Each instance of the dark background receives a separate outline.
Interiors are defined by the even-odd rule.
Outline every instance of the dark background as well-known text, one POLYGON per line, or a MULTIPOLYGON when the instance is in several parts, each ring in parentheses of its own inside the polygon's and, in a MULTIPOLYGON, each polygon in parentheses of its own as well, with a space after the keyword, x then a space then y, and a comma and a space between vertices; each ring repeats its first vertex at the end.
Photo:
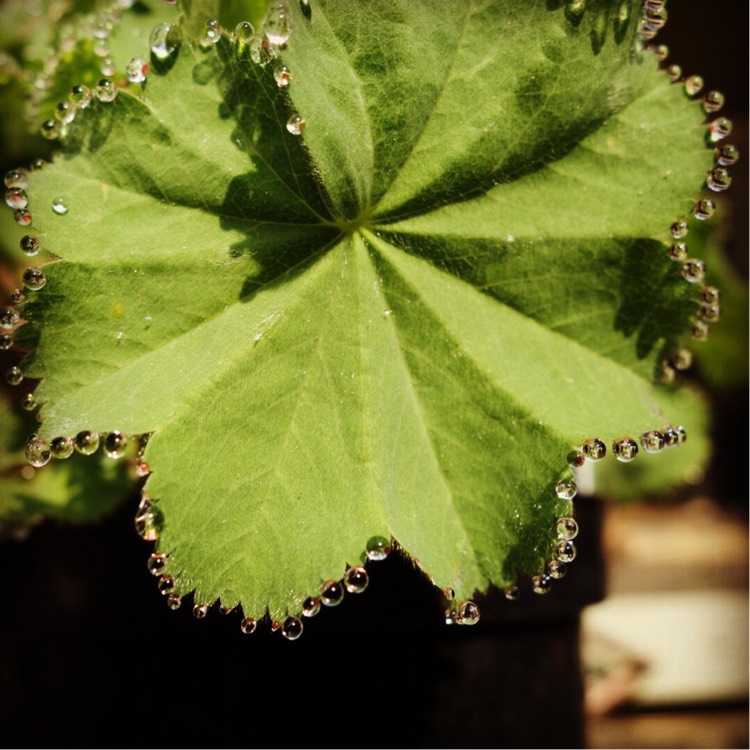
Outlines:
MULTIPOLYGON (((331 747, 446 746, 576 747, 582 745, 581 684, 578 673, 577 608, 602 594, 602 571, 596 551, 596 509, 581 504, 589 534, 582 539, 582 558, 548 598, 526 596, 520 603, 509 604, 497 593, 480 602, 484 618, 476 628, 448 628, 441 624, 443 604, 431 586, 396 556, 371 567, 371 589, 313 620, 299 642, 287 643, 276 634, 241 635, 238 615, 223 616, 212 610, 204 622, 192 618, 189 601, 177 612, 169 611, 144 566, 150 550, 132 531, 136 497, 126 508, 102 524, 83 528, 44 523, 23 541, 5 540, 0 546, 0 732, 3 746, 327 746, 331 747)), ((708 88, 719 88, 729 96, 724 113, 734 121, 733 141, 742 153, 729 194, 736 216, 728 248, 738 269, 747 274, 747 4, 731 1, 673 0, 669 24, 657 40, 671 46, 670 62, 681 63, 685 74, 703 74, 708 88)), ((747 393, 718 406, 723 461, 709 473, 707 489, 736 507, 747 502, 747 393)))

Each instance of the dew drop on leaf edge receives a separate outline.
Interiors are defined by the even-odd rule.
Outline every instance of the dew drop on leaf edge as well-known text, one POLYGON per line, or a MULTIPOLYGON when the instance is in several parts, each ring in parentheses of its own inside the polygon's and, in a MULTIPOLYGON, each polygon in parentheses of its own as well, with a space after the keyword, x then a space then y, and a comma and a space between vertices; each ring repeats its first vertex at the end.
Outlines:
POLYGON ((342 583, 338 581, 328 580, 322 585, 321 590, 320 599, 323 604, 328 607, 338 606, 343 600, 345 591, 342 583))
POLYGON ((365 591, 369 584, 369 576, 366 570, 363 566, 354 566, 347 570, 344 577, 344 584, 348 592, 354 594, 358 594, 365 591))
POLYGON ((381 561, 387 558, 391 551, 391 542, 384 537, 380 536, 371 537, 367 542, 366 547, 366 555, 369 560, 374 561, 381 561))
POLYGON ((250 617, 244 617, 240 624, 240 629, 243 634, 251 634, 255 632, 257 628, 257 622, 254 618, 250 617))
POLYGON ((301 620, 295 616, 288 616, 281 625, 281 631, 282 635, 286 640, 293 641, 298 639, 302 634, 304 630, 304 626, 301 620))

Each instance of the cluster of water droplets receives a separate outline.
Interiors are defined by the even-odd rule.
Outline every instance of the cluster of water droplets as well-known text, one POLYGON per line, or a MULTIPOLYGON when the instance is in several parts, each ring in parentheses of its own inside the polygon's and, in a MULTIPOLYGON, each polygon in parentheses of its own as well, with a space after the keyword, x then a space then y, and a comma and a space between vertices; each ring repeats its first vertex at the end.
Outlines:
MULTIPOLYGON (((681 66, 668 63, 669 49, 664 44, 650 46, 672 83, 683 87, 686 95, 692 99, 701 96, 701 103, 706 115, 707 141, 714 146, 715 165, 707 172, 705 185, 713 193, 721 193, 730 187, 732 178, 728 168, 733 166, 739 158, 739 150, 733 145, 721 142, 732 132, 732 122, 719 114, 725 102, 725 97, 720 91, 710 90, 704 93, 704 79, 698 75, 684 76, 681 66)), ((691 256, 686 239, 689 231, 688 223, 683 219, 677 219, 670 227, 671 243, 667 252, 667 258, 680 265, 681 273, 685 281, 698 287, 697 312, 692 324, 692 339, 702 341, 708 337, 711 325, 721 318, 720 293, 716 287, 704 284, 707 268, 703 260, 691 256)), ((666 0, 645 0, 640 32, 641 39, 651 41, 667 21, 666 0)), ((660 380, 671 383, 675 378, 676 372, 688 369, 692 363, 692 354, 688 349, 679 348, 672 357, 661 364, 660 380)), ((694 204, 692 214, 697 220, 705 221, 711 218, 716 210, 716 203, 711 197, 701 196, 694 204)))
MULTIPOLYGON (((288 614, 283 621, 274 620, 266 615, 256 619, 242 611, 241 604, 226 605, 218 600, 212 604, 194 601, 192 612, 197 619, 204 619, 214 604, 221 614, 227 615, 237 611, 241 612, 240 631, 244 634, 254 634, 262 623, 266 623, 271 632, 279 632, 286 640, 295 641, 304 633, 304 621, 316 616, 324 609, 340 606, 347 594, 354 595, 363 593, 369 586, 369 575, 364 564, 385 560, 393 549, 394 543, 385 537, 375 536, 368 540, 361 564, 346 567, 343 578, 325 580, 317 591, 300 602, 298 612, 288 614)), ((146 567, 157 579, 157 587, 171 609, 179 609, 182 605, 184 596, 177 592, 177 580, 169 571, 169 554, 156 550, 149 556, 146 567)), ((137 532, 145 541, 156 542, 164 524, 164 518, 156 502, 144 493, 136 513, 135 522, 137 532)))
MULTIPOLYGON (((288 3, 283 0, 271 3, 258 31, 247 21, 238 23, 231 38, 237 58, 242 61, 248 59, 262 68, 272 64, 274 81, 279 89, 287 89, 292 81, 292 75, 289 69, 279 58, 280 53, 288 43, 292 32, 291 12, 288 3)), ((286 122, 286 130, 295 137, 301 135, 306 127, 306 120, 297 113, 292 113, 286 122)), ((303 12, 310 7, 304 2, 303 12)))
MULTIPOLYGON (((555 534, 557 539, 552 559, 545 562, 543 571, 531 577, 531 588, 534 593, 541 595, 547 594, 551 589, 553 581, 561 579, 566 575, 568 565, 574 561, 577 555, 577 550, 574 541, 579 533, 579 525, 573 514, 572 502, 578 494, 578 487, 574 476, 567 476, 556 483, 554 492, 557 499, 571 502, 571 510, 569 515, 558 517, 555 521, 555 534)), ((612 455, 620 462, 628 463, 637 457, 640 449, 649 454, 659 454, 664 450, 681 445, 687 440, 687 434, 683 426, 674 427, 669 425, 659 430, 649 430, 643 433, 636 439, 631 436, 624 436, 613 441, 610 446, 612 455)), ((589 438, 567 455, 567 464, 573 474, 587 462, 598 462, 608 455, 608 444, 600 438, 589 438)), ((514 584, 505 589, 505 598, 511 601, 517 600, 522 592, 518 584, 514 584)))
MULTIPOLYGON (((103 452, 108 458, 117 459, 124 457, 128 452, 132 439, 118 431, 103 433, 87 430, 82 430, 74 436, 57 436, 48 441, 35 434, 30 435, 27 440, 26 453, 26 459, 31 466, 38 468, 47 464, 51 459, 62 460, 69 458, 74 452, 87 456, 94 455, 101 447, 103 452)), ((6 375, 7 380, 11 381, 11 373, 15 377, 17 369, 18 383, 22 378, 19 368, 11 368, 6 375)))
POLYGON ((148 61, 140 57, 131 59, 124 68, 125 76, 118 76, 118 67, 110 53, 110 36, 122 19, 122 14, 136 4, 134 0, 116 0, 93 13, 63 25, 60 31, 60 51, 47 57, 42 69, 34 79, 31 112, 32 119, 37 119, 39 110, 49 93, 56 85, 55 74, 63 56, 68 55, 80 44, 89 44, 98 61, 101 78, 93 89, 81 84, 73 86, 67 98, 57 103, 52 117, 41 123, 40 130, 43 137, 52 140, 65 136, 69 126, 84 109, 95 99, 105 104, 114 101, 119 89, 130 84, 145 84, 149 69, 148 61))
MULTIPOLYGON (((31 265, 22 272, 22 288, 14 289, 10 296, 10 305, 0 306, 0 350, 10 350, 14 345, 14 332, 23 322, 20 308, 27 300, 27 294, 41 291, 47 283, 47 277, 39 265, 31 265)), ((32 171, 40 169, 44 166, 44 160, 35 160, 29 169, 20 167, 9 170, 4 176, 5 196, 5 204, 12 210, 15 221, 25 229, 32 225, 32 216, 27 192, 32 171)), ((26 234, 20 239, 19 246, 24 255, 30 258, 37 256, 42 249, 39 239, 31 234, 26 234)), ((24 382, 24 374, 19 366, 15 365, 6 370, 6 382, 17 387, 24 382)), ((34 395, 30 392, 23 395, 22 406, 26 411, 33 411, 37 405, 34 395)), ((58 198, 52 203, 52 210, 60 214, 60 205, 67 211, 63 201, 58 198)))

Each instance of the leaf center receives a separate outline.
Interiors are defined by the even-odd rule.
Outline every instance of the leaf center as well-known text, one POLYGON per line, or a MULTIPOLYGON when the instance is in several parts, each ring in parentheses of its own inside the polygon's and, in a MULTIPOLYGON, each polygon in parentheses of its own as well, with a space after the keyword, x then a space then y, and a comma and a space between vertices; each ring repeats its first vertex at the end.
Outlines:
POLYGON ((363 229, 370 228, 370 217, 372 213, 372 208, 367 208, 360 212, 360 214, 355 218, 340 217, 332 221, 331 225, 336 227, 344 234, 353 234, 363 229))

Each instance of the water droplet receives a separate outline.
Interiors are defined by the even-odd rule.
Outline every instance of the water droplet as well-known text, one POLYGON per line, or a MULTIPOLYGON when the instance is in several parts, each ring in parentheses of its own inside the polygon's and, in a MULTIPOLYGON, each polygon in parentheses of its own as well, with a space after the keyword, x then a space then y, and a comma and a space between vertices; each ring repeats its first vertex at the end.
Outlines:
POLYGON ((716 148, 716 156, 719 164, 725 166, 731 166, 735 164, 739 158, 739 150, 733 145, 729 144, 725 144, 716 148))
POLYGON ((683 261, 688 258, 688 248, 686 244, 682 242, 678 242, 671 245, 668 251, 668 256, 671 260, 676 262, 683 261))
POLYGON ((281 625, 279 622, 274 620, 271 624, 271 632, 276 632, 280 629, 281 625))
POLYGON ((618 460, 622 462, 628 462, 633 460, 638 454, 638 445, 632 438, 626 437, 616 441, 613 445, 613 453, 618 460))
POLYGON ((41 269, 37 267, 29 267, 24 272, 22 277, 24 285, 26 288, 32 291, 40 291, 45 285, 47 280, 45 275, 41 269))
POLYGON ((644 26, 650 30, 657 31, 662 29, 665 25, 667 21, 667 12, 665 7, 644 6, 644 11, 643 20, 644 26))
POLYGON ((116 67, 112 58, 108 56, 102 56, 102 59, 100 63, 100 72, 103 76, 110 77, 114 76, 117 72, 116 67))
POLYGON ((316 616, 320 612, 321 606, 321 601, 316 597, 309 597, 304 600, 302 607, 302 616, 309 618, 316 616))
POLYGON ((706 303, 704 302, 700 307, 698 313, 700 319, 707 323, 717 323, 721 316, 721 309, 718 304, 706 303))
POLYGON ((23 380, 23 373, 20 367, 16 366, 10 366, 6 371, 6 381, 12 386, 16 386, 20 384, 23 380))
POLYGON ((349 593, 356 594, 364 592, 369 583, 369 577, 366 569, 362 566, 354 566, 347 570, 344 577, 344 582, 346 589, 349 593))
POLYGON ((59 120, 53 119, 49 119, 44 121, 40 127, 40 133, 45 139, 52 140, 58 139, 62 131, 62 124, 59 120))
POLYGON ((697 341, 704 341, 708 338, 709 334, 709 327, 704 321, 698 321, 694 323, 692 330, 692 338, 697 341))
POLYGON ((63 460, 69 458, 74 451, 74 442, 72 438, 64 436, 59 436, 52 439, 50 443, 50 448, 52 457, 59 460, 63 460))
POLYGON ((256 631, 257 627, 257 623, 255 619, 251 617, 244 617, 241 622, 240 625, 241 632, 244 634, 252 634, 256 631))
POLYGON ((716 192, 721 192, 726 190, 731 186, 732 179, 725 167, 719 166, 710 171, 707 176, 706 183, 710 189, 716 192))
POLYGON ((674 383, 676 375, 676 371, 672 368, 671 363, 664 359, 660 364, 660 367, 656 378, 658 382, 665 384, 670 384, 674 383))
POLYGON ((684 279, 691 283, 701 282, 705 277, 705 267, 703 261, 696 259, 688 259, 684 264, 681 272, 684 279))
POLYGON ((577 493, 577 486, 575 481, 571 479, 572 480, 566 480, 560 481, 556 484, 555 491, 558 498, 568 500, 574 499, 577 493))
POLYGON ((567 457, 567 461, 568 465, 572 468, 579 468, 583 466, 585 462, 585 456, 583 452, 577 450, 573 450, 568 453, 567 457))
POLYGON ((713 90, 706 93, 703 99, 703 104, 704 110, 708 113, 714 113, 720 110, 724 106, 725 98, 721 92, 713 90))
POLYGON ((251 49, 250 56, 253 62, 263 68, 276 58, 276 50, 267 39, 261 39, 251 49))
POLYGON ((9 170, 5 175, 4 182, 7 189, 11 189, 16 188, 22 190, 26 190, 28 187, 28 180, 29 176, 27 170, 20 168, 9 170))
POLYGON ((301 116, 295 114, 289 118, 286 124, 286 128, 291 135, 300 136, 305 129, 307 123, 301 116))
POLYGON ((142 461, 136 463, 135 471, 135 475, 140 478, 148 476, 150 473, 150 468, 149 463, 142 461))
POLYGON ((443 594, 448 601, 453 601, 455 598, 455 593, 454 589, 450 587, 447 587, 443 589, 443 594))
POLYGON ((679 444, 679 436, 675 428, 670 425, 663 428, 662 433, 664 438, 664 442, 665 448, 670 448, 675 446, 679 444))
POLYGON ((676 221, 671 225, 670 230, 671 236, 675 239, 681 239, 688 235, 688 226, 687 222, 683 221, 676 221))
POLYGON ((26 295, 23 289, 18 288, 13 290, 10 296, 12 304, 16 305, 20 305, 26 301, 26 295))
POLYGON ((547 565, 547 572, 550 577, 557 580, 561 579, 565 576, 566 572, 566 568, 565 563, 558 560, 551 560, 547 565))
POLYGON ((542 595, 549 593, 552 585, 552 578, 546 574, 541 574, 532 577, 531 581, 532 585, 532 589, 534 593, 542 595))
POLYGON ((444 610, 444 621, 446 625, 451 625, 455 624, 458 614, 455 605, 453 605, 444 610))
POLYGON ((654 47, 653 50, 659 62, 664 62, 667 58, 669 54, 669 50, 668 46, 664 44, 661 44, 654 47))
POLYGON ((680 66, 676 64, 672 64, 666 68, 666 72, 669 78, 672 83, 677 83, 681 79, 682 75, 682 70, 680 66))
POLYGON ((237 47, 241 48, 250 43, 255 37, 255 30, 252 24, 246 21, 242 21, 237 24, 234 33, 234 40, 237 47))
POLYGON ((122 457, 126 452, 129 440, 125 435, 118 431, 113 431, 106 434, 104 438, 104 452, 107 457, 115 459, 122 457))
POLYGON ((32 393, 28 393, 24 395, 21 404, 22 408, 27 411, 33 411, 37 407, 37 403, 35 398, 32 393))
POLYGON ((145 82, 147 78, 149 70, 148 63, 142 58, 133 58, 128 63, 126 67, 126 77, 130 83, 141 84, 145 82))
POLYGON ((644 18, 641 18, 639 22, 639 35, 640 39, 646 41, 650 40, 654 38, 658 32, 658 30, 651 28, 647 23, 644 18))
POLYGON ((51 456, 50 447, 46 441, 35 436, 27 444, 25 453, 27 461, 32 467, 39 468, 45 466, 50 460, 51 456))
POLYGON ((11 333, 0 333, 0 351, 6 351, 12 348, 13 344, 13 339, 11 333))
POLYGON ((180 608, 182 603, 182 599, 179 595, 175 594, 169 594, 167 597, 167 606, 172 610, 176 610, 180 608))
POLYGON ((91 455, 96 452, 99 446, 100 440, 99 434, 95 432, 85 430, 78 433, 74 438, 75 450, 83 455, 91 455))
POLYGON ((291 83, 291 75, 288 67, 282 64, 278 64, 274 70, 274 80, 279 88, 285 88, 291 83))
POLYGON ((716 304, 720 303, 720 292, 718 288, 714 286, 706 286, 700 289, 700 293, 701 299, 705 302, 716 304))
POLYGON ((108 78, 103 78, 98 83, 94 91, 95 96, 101 103, 108 103, 114 101, 118 92, 117 86, 108 78))
POLYGON ((391 551, 391 542, 382 536, 376 536, 368 539, 366 546, 366 555, 369 560, 374 561, 381 561, 387 558, 391 551))
POLYGON ((286 639, 292 641, 297 640, 302 635, 304 628, 302 621, 298 618, 294 616, 288 616, 284 621, 281 627, 282 636, 286 639))
POLYGON ((16 209, 14 212, 14 221, 21 226, 25 227, 31 225, 32 221, 32 216, 30 212, 26 209, 16 209))
POLYGON ((15 187, 7 190, 5 194, 5 199, 6 203, 10 208, 17 209, 22 209, 27 207, 28 203, 28 197, 24 189, 15 187))
POLYGON ((288 7, 285 2, 278 2, 271 7, 264 21, 263 29, 266 39, 273 45, 280 48, 286 44, 291 34, 291 21, 288 7))
POLYGON ((321 586, 321 596, 320 596, 322 604, 328 607, 338 606, 343 601, 344 595, 344 588, 340 581, 328 580, 321 586))
POLYGON ((166 60, 175 53, 182 41, 182 32, 179 26, 165 22, 156 26, 151 32, 149 40, 150 51, 157 60, 166 60))
POLYGON ((589 459, 593 461, 601 460, 606 454, 606 446, 604 442, 597 438, 586 439, 582 447, 584 455, 589 459))
POLYGON ((677 431, 679 439, 679 444, 681 445, 685 443, 687 439, 687 434, 685 428, 682 426, 678 426, 676 431, 677 431))
POLYGON ((135 525, 136 531, 140 537, 146 541, 152 542, 157 540, 163 527, 164 520, 162 512, 158 508, 148 497, 144 495, 139 505, 135 518, 135 525))
POLYGON ((55 113, 55 118, 63 124, 69 124, 75 119, 76 111, 76 107, 67 102, 61 102, 56 106, 55 113))
POLYGON ((709 129, 709 137, 712 142, 716 142, 728 136, 732 131, 732 123, 728 118, 720 117, 710 123, 708 127, 709 129))
POLYGON ((643 448, 648 454, 655 454, 660 452, 664 449, 665 445, 664 437, 660 431, 652 430, 642 434, 640 437, 640 441, 643 448))
POLYGON ((69 101, 80 109, 85 109, 90 104, 92 96, 90 89, 86 86, 82 84, 72 86, 69 96, 69 101))
POLYGON ((697 219, 702 220, 707 220, 714 214, 716 206, 712 200, 708 199, 702 199, 697 201, 694 207, 694 214, 697 219))
POLYGON ((504 595, 507 600, 511 601, 515 601, 519 598, 520 594, 520 588, 516 585, 511 585, 505 589, 504 595))
POLYGON ((58 215, 64 215, 68 213, 69 209, 64 198, 62 197, 55 197, 52 202, 52 211, 58 215))
POLYGON ((559 561, 565 563, 571 563, 575 558, 577 553, 576 551, 575 544, 569 540, 560 540, 555 547, 555 558, 559 561))
POLYGON ((220 41, 223 29, 218 20, 214 19, 207 19, 204 26, 203 31, 198 40, 198 44, 204 49, 209 49, 220 41))
POLYGON ((703 89, 704 81, 702 77, 697 75, 693 75, 686 78, 684 82, 684 86, 686 94, 691 97, 695 96, 703 89))
POLYGON ((204 604, 195 604, 192 611, 193 615, 197 619, 203 619, 207 616, 208 610, 208 605, 204 604))
POLYGON ((461 603, 459 607, 456 622, 462 625, 474 625, 478 623, 480 618, 480 611, 478 606, 472 601, 467 600, 461 603))
POLYGON ((21 249, 27 256, 32 257, 38 254, 41 248, 40 242, 36 237, 29 235, 24 235, 21 239, 19 244, 21 249))
POLYGON ((676 370, 683 371, 689 369, 692 364, 692 354, 689 349, 681 348, 674 355, 671 361, 673 366, 676 370))
POLYGON ((173 590, 175 586, 175 582, 172 576, 168 574, 163 574, 159 579, 157 586, 158 591, 163 595, 166 596, 170 595, 173 590))
POLYGON ((159 576, 163 574, 168 562, 168 557, 166 554, 159 552, 153 552, 150 556, 147 562, 147 568, 152 575, 159 576))
POLYGON ((0 308, 0 327, 5 328, 11 328, 19 322, 20 316, 17 310, 14 307, 4 306, 0 308))

